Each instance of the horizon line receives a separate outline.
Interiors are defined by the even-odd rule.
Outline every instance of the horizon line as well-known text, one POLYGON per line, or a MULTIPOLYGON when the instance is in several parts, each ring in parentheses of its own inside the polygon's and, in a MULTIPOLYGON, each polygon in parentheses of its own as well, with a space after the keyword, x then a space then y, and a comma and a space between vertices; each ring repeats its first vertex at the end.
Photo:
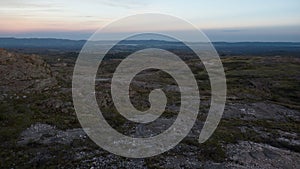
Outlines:
MULTIPOLYGON (((230 41, 219 40, 215 41, 203 42, 198 41, 200 42, 184 41, 187 43, 223 43, 300 43, 300 41, 230 41)), ((7 37, 1 37, 0 35, 0 39, 14 39, 18 40, 27 39, 32 39, 47 40, 45 39, 52 40, 59 40, 76 41, 89 41, 88 39, 72 39, 64 38, 46 37, 15 37, 11 36, 7 37)), ((157 41, 172 42, 176 42, 174 41, 161 40, 151 39, 144 39, 142 40, 126 40, 129 41, 157 41)), ((119 41, 123 41, 121 40, 99 40, 97 41, 90 41, 92 42, 102 42, 119 41)))

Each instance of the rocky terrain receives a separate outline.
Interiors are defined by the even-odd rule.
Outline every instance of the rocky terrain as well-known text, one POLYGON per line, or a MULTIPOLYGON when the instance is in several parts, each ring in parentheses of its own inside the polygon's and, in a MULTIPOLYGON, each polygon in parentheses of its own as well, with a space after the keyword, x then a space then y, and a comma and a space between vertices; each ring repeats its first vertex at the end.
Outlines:
POLYGON ((14 93, 25 92, 40 92, 48 89, 56 85, 56 81, 53 77, 51 73, 50 66, 42 59, 38 56, 33 54, 32 55, 28 55, 16 53, 10 53, 3 49, 0 49, 0 75, 1 73, 0 80, 0 90, 2 94, 16 92, 14 93))
MULTIPOLYGON (((300 59, 295 57, 275 57, 239 56, 222 58, 227 77, 228 93, 227 101, 223 117, 217 129, 211 138, 203 144, 199 144, 197 140, 209 109, 210 93, 210 86, 204 67, 193 60, 187 61, 196 78, 199 85, 201 97, 201 106, 199 110, 198 120, 189 134, 182 142, 169 151, 157 156, 143 159, 133 159, 120 157, 103 150, 90 140, 81 128, 74 111, 72 100, 71 85, 73 68, 76 57, 64 57, 66 53, 54 56, 46 55, 21 54, 0 49, 0 126, 0 168, 208 168, 243 168, 247 169, 268 168, 300 168, 300 59)), ((103 64, 96 81, 96 94, 99 105, 107 121, 117 130, 127 135, 136 136, 156 134, 164 130, 174 122, 180 106, 178 87, 172 78, 162 72, 153 70, 140 73, 132 81, 130 91, 132 104, 139 110, 146 110, 149 106, 148 95, 152 89, 161 88, 167 93, 168 101, 166 110, 160 118, 153 123, 143 125, 132 123, 120 116, 114 108, 109 92, 112 67, 116 66, 119 61, 115 60, 108 60, 103 64)))

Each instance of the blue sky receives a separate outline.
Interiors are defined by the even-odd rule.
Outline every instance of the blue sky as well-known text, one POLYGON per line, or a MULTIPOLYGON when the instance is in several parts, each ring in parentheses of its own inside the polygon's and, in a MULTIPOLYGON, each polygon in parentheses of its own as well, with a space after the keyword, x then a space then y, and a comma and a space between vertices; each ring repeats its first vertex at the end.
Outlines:
POLYGON ((0 34, 1 37, 47 37, 77 39, 87 39, 94 31, 119 18, 135 14, 144 13, 155 12, 167 14, 179 17, 192 23, 205 32, 212 41, 296 41, 300 42, 300 0, 267 0, 263 1, 255 0, 212 0, 214 1, 190 0, 116 0, 51 0, 47 1, 41 0, 0 0, 0 17, 1 21, 0 34))

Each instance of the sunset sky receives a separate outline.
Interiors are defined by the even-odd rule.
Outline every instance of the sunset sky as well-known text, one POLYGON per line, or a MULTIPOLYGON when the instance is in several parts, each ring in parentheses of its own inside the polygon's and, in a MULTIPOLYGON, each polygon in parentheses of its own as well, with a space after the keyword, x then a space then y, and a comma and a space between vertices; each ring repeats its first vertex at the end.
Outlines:
POLYGON ((130 15, 148 12, 157 12, 177 16, 192 23, 204 31, 212 41, 296 41, 300 42, 300 0, 267 0, 263 1, 259 0, 221 0, 205 1, 197 0, 193 1, 183 0, 113 0, 20 0, 0 0, 0 18, 1 22, 0 31, 0 37, 42 37, 76 39, 87 39, 94 31, 115 20, 130 15))

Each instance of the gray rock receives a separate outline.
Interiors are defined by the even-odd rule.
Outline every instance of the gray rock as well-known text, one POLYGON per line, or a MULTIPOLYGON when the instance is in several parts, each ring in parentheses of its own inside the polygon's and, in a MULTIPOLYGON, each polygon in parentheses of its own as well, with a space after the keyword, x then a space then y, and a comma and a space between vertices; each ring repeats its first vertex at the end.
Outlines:
POLYGON ((285 121, 289 118, 291 118, 296 121, 300 121, 300 112, 278 105, 266 102, 259 102, 255 103, 244 103, 246 104, 238 103, 230 103, 226 105, 223 117, 228 119, 233 118, 238 118, 244 120, 251 120, 266 119, 278 121, 285 121))
POLYGON ((63 144, 70 144, 73 140, 78 139, 84 139, 87 137, 85 133, 82 129, 69 129, 65 131, 57 129, 53 126, 46 124, 37 123, 37 124, 32 125, 27 129, 21 133, 21 138, 17 143, 20 145, 24 145, 32 143, 35 143, 48 145, 56 143, 63 144))
POLYGON ((266 144, 262 144, 246 141, 242 141, 237 144, 229 144, 227 147, 227 154, 231 162, 227 163, 226 166, 230 168, 241 168, 252 169, 256 168, 271 169, 280 169, 284 168, 288 169, 295 168, 300 168, 300 154, 295 152, 290 151, 277 148, 266 144))

